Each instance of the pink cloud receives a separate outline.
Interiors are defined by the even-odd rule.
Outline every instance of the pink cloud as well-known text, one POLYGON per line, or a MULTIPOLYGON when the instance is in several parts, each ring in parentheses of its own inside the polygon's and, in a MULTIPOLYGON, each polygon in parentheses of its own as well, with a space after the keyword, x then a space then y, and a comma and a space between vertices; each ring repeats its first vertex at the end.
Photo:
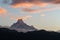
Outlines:
POLYGON ((26 12, 35 13, 41 11, 39 10, 32 9, 26 8, 22 9, 22 11, 26 12))
POLYGON ((7 10, 1 7, 0 8, 0 16, 4 16, 2 15, 6 16, 7 14, 7 10))
POLYGON ((35 13, 40 12, 44 12, 53 11, 59 9, 60 9, 60 6, 53 6, 55 7, 47 8, 37 9, 33 9, 25 8, 21 10, 24 12, 35 13))
POLYGON ((15 20, 21 19, 26 20, 32 17, 33 16, 28 15, 27 16, 17 17, 13 16, 12 15, 10 19, 15 20))
POLYGON ((19 0, 15 1, 17 0, 12 0, 12 3, 11 4, 13 8, 25 7, 29 8, 30 7, 34 6, 34 5, 43 7, 48 5, 48 3, 42 2, 38 0, 19 0))
POLYGON ((53 4, 59 4, 60 2, 60 0, 12 0, 12 3, 11 4, 13 8, 18 8, 23 6, 24 7, 31 7, 35 5, 38 6, 44 7, 50 4, 50 3, 53 4))
POLYGON ((27 7, 28 8, 33 6, 35 4, 27 3, 17 3, 19 4, 15 4, 10 7, 16 8, 23 7, 27 7))

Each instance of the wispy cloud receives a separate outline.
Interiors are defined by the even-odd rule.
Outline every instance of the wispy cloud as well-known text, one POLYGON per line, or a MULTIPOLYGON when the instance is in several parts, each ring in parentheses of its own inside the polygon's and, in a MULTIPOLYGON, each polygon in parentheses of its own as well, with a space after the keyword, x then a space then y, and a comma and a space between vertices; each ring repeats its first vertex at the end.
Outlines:
POLYGON ((12 20, 16 20, 21 19, 26 20, 32 17, 33 16, 28 15, 26 16, 19 17, 11 16, 10 20, 11 19, 12 20))
POLYGON ((25 8, 21 10, 25 12, 35 13, 41 11, 39 10, 33 9, 25 8))
POLYGON ((40 14, 40 16, 45 17, 43 16, 47 16, 44 14, 40 14))
POLYGON ((13 8, 17 8, 22 6, 26 7, 30 7, 35 5, 38 6, 43 6, 41 7, 47 6, 50 2, 52 4, 56 4, 60 3, 60 0, 12 0, 12 3, 11 4, 13 8))
POLYGON ((7 15, 7 10, 1 7, 0 8, 0 16, 7 15))
POLYGON ((24 12, 34 13, 41 12, 47 12, 56 10, 60 9, 60 6, 56 6, 49 8, 45 8, 37 9, 33 9, 25 8, 21 10, 24 12))
MULTIPOLYGON (((60 2, 60 0, 12 0, 11 5, 11 7, 15 8, 24 7, 24 9, 22 11, 33 13, 38 12, 43 12, 48 11, 52 11, 56 9, 60 8, 60 7, 56 8, 58 7, 54 8, 56 7, 50 8, 38 9, 39 10, 29 9, 33 6, 36 6, 45 7, 50 4, 59 4, 60 2)), ((4 0, 7 2, 10 2, 6 0, 4 0)))
POLYGON ((44 8, 39 11, 43 12, 53 11, 59 9, 60 9, 60 6, 56 6, 54 7, 48 8, 44 8))
POLYGON ((19 3, 17 4, 13 4, 11 7, 15 8, 24 7, 28 8, 33 6, 33 4, 29 3, 19 3))
MULTIPOLYGON (((46 6, 50 4, 59 4, 60 2, 60 0, 12 0, 11 4, 12 6, 11 7, 15 8, 24 7, 26 7, 21 10, 24 12, 35 13, 40 12, 44 12, 53 11, 57 9, 60 9, 60 6, 48 8, 47 9, 46 6), (38 9, 32 9, 29 7, 33 7, 31 6, 36 6, 45 7, 37 10, 38 9)), ((5 2, 10 2, 6 0, 5 0, 5 2)))
POLYGON ((13 8, 18 8, 23 6, 24 7, 31 7, 35 5, 38 6, 42 6, 43 7, 47 5, 47 3, 35 0, 19 0, 15 1, 17 0, 12 0, 12 3, 11 4, 13 8))
POLYGON ((60 2, 60 0, 53 0, 52 3, 57 4, 59 4, 60 2))

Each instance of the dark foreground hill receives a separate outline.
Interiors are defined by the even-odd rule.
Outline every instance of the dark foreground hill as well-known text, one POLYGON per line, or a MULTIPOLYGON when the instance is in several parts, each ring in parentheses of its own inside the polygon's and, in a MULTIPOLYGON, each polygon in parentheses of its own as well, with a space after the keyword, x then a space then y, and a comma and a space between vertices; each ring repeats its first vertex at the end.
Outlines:
POLYGON ((12 30, 5 28, 0 28, 0 40, 60 40, 60 33, 55 32, 51 31, 53 32, 44 31, 46 30, 34 31, 25 33, 14 31, 16 30, 12 30))

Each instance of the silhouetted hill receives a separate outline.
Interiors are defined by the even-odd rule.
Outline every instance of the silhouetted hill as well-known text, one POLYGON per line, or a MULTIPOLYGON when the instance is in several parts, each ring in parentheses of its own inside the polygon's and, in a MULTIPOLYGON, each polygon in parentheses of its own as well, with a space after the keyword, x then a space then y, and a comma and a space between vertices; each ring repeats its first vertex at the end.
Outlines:
POLYGON ((30 26, 25 23, 24 23, 22 19, 18 19, 18 21, 12 25, 11 24, 11 29, 16 30, 19 32, 24 32, 33 31, 38 30, 32 26, 30 26))
POLYGON ((12 30, 5 28, 0 28, 0 40, 60 40, 60 33, 55 32, 51 31, 39 30, 41 31, 34 31, 25 33, 14 31, 16 30, 12 30))

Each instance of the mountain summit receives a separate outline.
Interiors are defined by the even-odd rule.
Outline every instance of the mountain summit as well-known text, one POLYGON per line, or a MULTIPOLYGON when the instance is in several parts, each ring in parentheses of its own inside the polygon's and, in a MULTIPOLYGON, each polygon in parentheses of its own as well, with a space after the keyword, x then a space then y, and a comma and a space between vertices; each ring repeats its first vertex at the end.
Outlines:
POLYGON ((20 24, 24 24, 23 20, 22 19, 18 19, 17 23, 20 24))
POLYGON ((24 22, 22 19, 18 19, 18 21, 12 25, 11 24, 11 29, 18 30, 16 31, 23 32, 33 31, 38 30, 32 26, 30 26, 25 23, 24 22))

